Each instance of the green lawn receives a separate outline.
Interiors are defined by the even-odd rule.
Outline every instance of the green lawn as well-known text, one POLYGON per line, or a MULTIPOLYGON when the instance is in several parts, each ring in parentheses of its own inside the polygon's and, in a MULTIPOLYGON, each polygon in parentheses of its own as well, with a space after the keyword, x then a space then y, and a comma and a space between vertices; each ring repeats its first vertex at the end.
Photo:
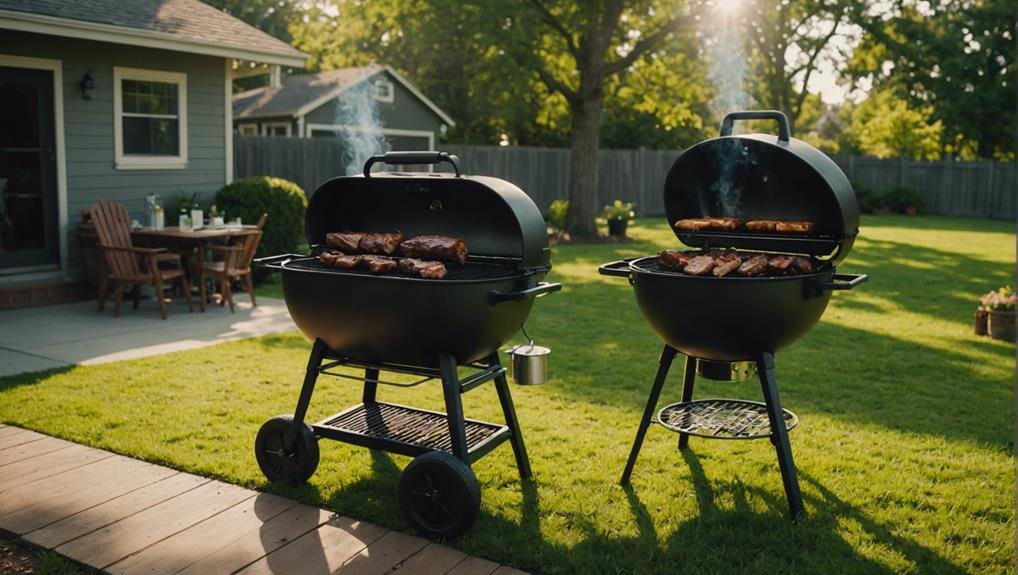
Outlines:
MULTIPOLYGON (((836 293, 821 323, 800 342, 777 356, 777 373, 784 405, 800 415, 800 426, 790 434, 809 518, 790 525, 772 446, 766 441, 715 441, 693 438, 689 452, 678 454, 675 435, 656 425, 650 430, 629 491, 617 485, 655 370, 661 344, 643 322, 626 281, 596 275, 597 264, 616 258, 650 253, 677 243, 663 222, 635 226, 632 244, 556 247, 552 278, 565 282, 564 291, 540 300, 526 327, 539 342, 552 348, 550 384, 534 388, 512 387, 536 475, 534 482, 520 483, 508 445, 474 465, 482 487, 482 511, 473 528, 454 545, 464 551, 530 570, 552 573, 913 573, 1011 572, 1014 549, 1013 387, 1016 351, 1012 345, 972 335, 973 308, 978 295, 1012 281, 1016 255, 1013 223, 955 218, 879 216, 864 218, 861 234, 842 271, 870 273, 870 282, 855 291, 836 293)), ((252 445, 257 428, 270 416, 293 411, 310 345, 300 335, 280 335, 140 360, 0 379, 0 420, 185 470, 286 495, 398 529, 406 529, 394 493, 407 459, 322 440, 322 463, 307 487, 287 488, 266 485, 253 458, 252 445)), ((329 378, 317 390, 309 417, 318 419, 360 400, 358 386, 329 378)), ((380 389, 381 399, 440 409, 437 384, 410 389, 380 389)), ((721 383, 699 380, 696 396, 760 398, 756 381, 721 383)), ((494 388, 483 386, 464 397, 467 417, 498 420, 494 388)), ((674 368, 661 403, 677 401, 681 368, 674 368)))

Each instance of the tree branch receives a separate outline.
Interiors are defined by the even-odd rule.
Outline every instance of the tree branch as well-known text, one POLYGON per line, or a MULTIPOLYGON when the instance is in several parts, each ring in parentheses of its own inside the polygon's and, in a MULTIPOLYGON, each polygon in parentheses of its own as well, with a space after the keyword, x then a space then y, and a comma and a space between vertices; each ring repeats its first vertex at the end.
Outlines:
POLYGON ((688 17, 679 16, 666 23, 661 29, 637 42, 633 48, 624 56, 616 60, 606 63, 602 68, 602 77, 606 77, 616 73, 629 67, 642 55, 651 50, 666 37, 676 31, 683 25, 688 23, 689 19, 688 17))
POLYGON ((540 64, 536 64, 534 68, 542 82, 553 92, 561 93, 571 103, 579 102, 579 92, 570 88, 563 82, 557 79, 540 64))
POLYGON ((560 20, 539 0, 530 0, 530 4, 534 6, 538 13, 540 20, 557 32, 565 40, 567 49, 577 63, 579 62, 580 56, 579 48, 575 42, 575 38, 560 20))
POLYGON ((815 68, 815 63, 820 53, 837 32, 841 20, 836 20, 830 32, 826 35, 813 52, 806 64, 802 87, 796 99, 795 108, 793 112, 796 119, 801 111, 802 106, 808 91, 808 82, 815 68))

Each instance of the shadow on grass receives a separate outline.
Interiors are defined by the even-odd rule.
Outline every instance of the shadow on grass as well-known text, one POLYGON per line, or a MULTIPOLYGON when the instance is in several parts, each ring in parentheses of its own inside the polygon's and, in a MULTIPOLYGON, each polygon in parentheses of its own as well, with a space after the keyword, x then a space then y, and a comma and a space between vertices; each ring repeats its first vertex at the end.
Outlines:
POLYGON ((22 373, 10 376, 0 377, 0 392, 18 387, 34 385, 43 382, 52 377, 70 372, 79 367, 72 364, 40 371, 22 373))

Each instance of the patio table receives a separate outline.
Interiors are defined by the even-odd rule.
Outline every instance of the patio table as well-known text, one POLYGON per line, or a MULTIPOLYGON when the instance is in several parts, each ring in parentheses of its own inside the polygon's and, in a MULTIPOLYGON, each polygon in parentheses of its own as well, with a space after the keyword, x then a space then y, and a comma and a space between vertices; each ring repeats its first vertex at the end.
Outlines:
POLYGON ((207 227, 196 230, 191 228, 169 227, 158 229, 145 227, 132 230, 132 240, 141 245, 155 247, 163 247, 182 254, 189 254, 196 251, 199 292, 199 302, 201 311, 206 312, 206 295, 204 269, 206 247, 211 243, 249 234, 258 231, 258 225, 243 225, 239 226, 207 227))

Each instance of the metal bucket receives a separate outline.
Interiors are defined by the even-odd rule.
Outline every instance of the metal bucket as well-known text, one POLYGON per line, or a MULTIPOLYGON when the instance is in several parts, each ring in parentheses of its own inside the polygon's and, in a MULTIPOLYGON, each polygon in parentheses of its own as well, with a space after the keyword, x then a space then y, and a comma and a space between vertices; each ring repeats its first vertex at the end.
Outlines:
POLYGON ((520 385, 537 385, 546 383, 547 373, 546 374, 547 358, 551 350, 545 347, 537 346, 530 342, 529 344, 516 346, 509 350, 513 381, 520 385))

